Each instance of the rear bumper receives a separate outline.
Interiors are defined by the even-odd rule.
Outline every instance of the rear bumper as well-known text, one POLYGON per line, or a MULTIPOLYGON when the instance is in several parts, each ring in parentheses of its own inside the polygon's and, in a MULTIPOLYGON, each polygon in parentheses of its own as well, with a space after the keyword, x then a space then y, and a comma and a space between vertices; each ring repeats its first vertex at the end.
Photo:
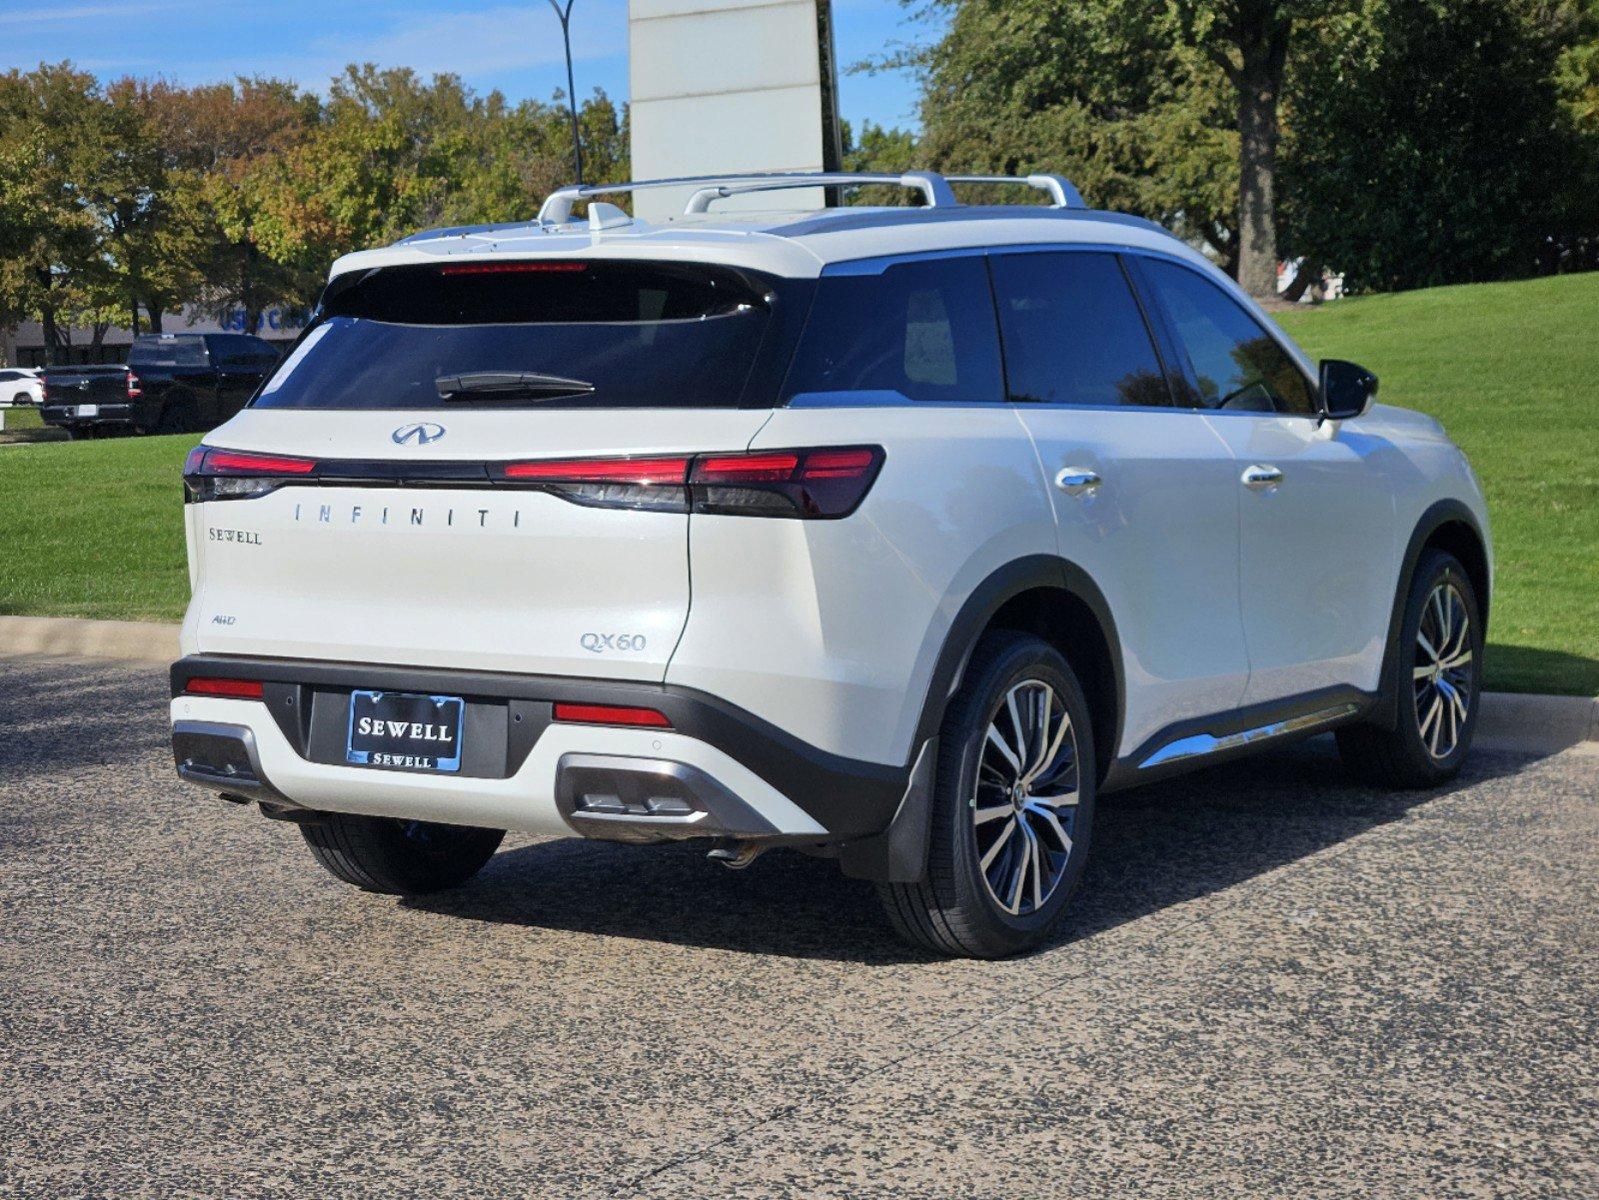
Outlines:
POLYGON ((290 807, 633 841, 712 836, 815 842, 851 842, 879 833, 888 827, 906 792, 909 770, 828 755, 711 696, 666 685, 196 654, 172 667, 174 752, 180 776, 208 790, 290 807), (350 691, 359 688, 461 696, 468 701, 461 772, 448 774, 351 766, 342 757, 350 691), (650 707, 667 715, 670 730, 554 722, 556 702, 650 707), (218 675, 263 682, 262 701, 184 694, 189 678, 218 675))
MULTIPOLYGON (((133 405, 129 403, 98 403, 98 415, 87 417, 76 416, 78 403, 65 404, 47 404, 40 409, 41 419, 45 424, 61 427, 79 427, 106 424, 128 424, 134 421, 133 405)), ((97 403, 92 400, 83 403, 97 403)))

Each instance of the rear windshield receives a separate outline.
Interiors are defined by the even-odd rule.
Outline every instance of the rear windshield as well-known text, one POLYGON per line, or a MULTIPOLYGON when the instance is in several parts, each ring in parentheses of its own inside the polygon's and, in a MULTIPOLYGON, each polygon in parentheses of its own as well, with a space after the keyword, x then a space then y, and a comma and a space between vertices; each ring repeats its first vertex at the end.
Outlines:
POLYGON ((179 336, 168 338, 137 338, 130 349, 128 359, 129 365, 162 366, 207 366, 209 361, 204 338, 199 336, 179 336))
POLYGON ((732 407, 740 401, 770 313, 762 284, 745 274, 703 265, 526 261, 384 268, 324 298, 323 315, 254 399, 256 407, 339 409, 504 407, 732 407))

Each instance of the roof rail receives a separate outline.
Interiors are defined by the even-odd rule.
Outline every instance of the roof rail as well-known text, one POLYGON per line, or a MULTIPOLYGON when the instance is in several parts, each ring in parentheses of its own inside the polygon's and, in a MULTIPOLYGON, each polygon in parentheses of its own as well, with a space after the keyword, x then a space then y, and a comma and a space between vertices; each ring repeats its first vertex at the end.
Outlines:
POLYGON ((552 192, 541 207, 538 223, 560 225, 569 222, 576 201, 599 196, 664 188, 697 187, 685 208, 685 214, 706 212, 712 200, 749 193, 802 188, 877 185, 898 186, 920 191, 929 207, 949 207, 959 205, 949 183, 1006 183, 1030 186, 1050 193, 1055 207, 1085 207, 1081 196, 1069 181, 1058 175, 1003 176, 975 175, 944 176, 930 171, 912 171, 903 173, 781 172, 684 177, 590 185, 571 185, 552 192))

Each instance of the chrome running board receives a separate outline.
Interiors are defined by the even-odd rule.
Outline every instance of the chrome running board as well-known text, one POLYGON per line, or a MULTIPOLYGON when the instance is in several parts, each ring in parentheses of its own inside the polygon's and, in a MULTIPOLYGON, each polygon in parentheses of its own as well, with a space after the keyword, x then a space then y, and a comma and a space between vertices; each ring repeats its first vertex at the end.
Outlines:
POLYGON ((1145 759, 1138 767, 1142 770, 1190 759, 1205 757, 1251 744, 1301 732, 1342 719, 1357 712, 1359 707, 1351 702, 1311 713, 1278 721, 1252 729, 1220 736, 1204 733, 1187 736, 1170 742, 1145 759))

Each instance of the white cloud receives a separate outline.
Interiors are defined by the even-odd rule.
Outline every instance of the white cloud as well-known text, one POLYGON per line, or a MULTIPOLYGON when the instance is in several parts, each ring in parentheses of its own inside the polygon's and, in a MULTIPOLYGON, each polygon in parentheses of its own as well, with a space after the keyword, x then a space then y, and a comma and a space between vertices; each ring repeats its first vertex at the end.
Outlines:
MULTIPOLYGON (((548 6, 526 0, 518 5, 499 5, 474 11, 403 18, 372 36, 337 35, 312 39, 302 53, 254 66, 255 71, 292 77, 307 87, 322 88, 350 62, 374 62, 381 66, 406 66, 421 74, 456 73, 467 79, 565 62, 558 20, 548 6)), ((627 24, 625 0, 608 0, 585 4, 580 1, 572 17, 573 53, 576 62, 625 53, 627 24)))
POLYGON ((0 13, 0 25, 17 25, 66 22, 97 18, 139 15, 184 7, 176 0, 161 0, 161 2, 104 4, 62 5, 12 10, 0 13))

